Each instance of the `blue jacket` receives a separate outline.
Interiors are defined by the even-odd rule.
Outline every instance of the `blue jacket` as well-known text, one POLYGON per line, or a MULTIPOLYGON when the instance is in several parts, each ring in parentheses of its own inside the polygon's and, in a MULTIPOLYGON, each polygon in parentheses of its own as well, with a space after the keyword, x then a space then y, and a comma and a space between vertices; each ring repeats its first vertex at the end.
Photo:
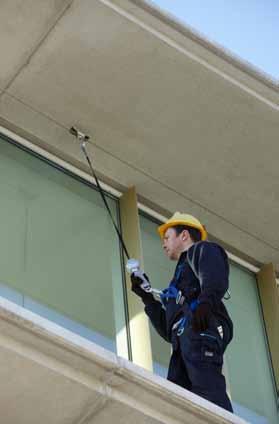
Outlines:
POLYGON ((221 323, 224 321, 231 330, 231 336, 233 329, 232 322, 222 300, 228 289, 229 285, 229 266, 227 254, 222 247, 215 243, 206 241, 202 241, 194 244, 186 251, 182 253, 178 261, 173 278, 169 285, 176 288, 180 293, 185 302, 178 302, 178 299, 172 298, 166 299, 164 308, 159 301, 150 299, 145 307, 145 311, 158 333, 167 341, 171 342, 171 333, 173 324, 182 316, 191 317, 190 304, 194 301, 198 301, 198 303, 207 303, 211 305, 212 312, 221 323))

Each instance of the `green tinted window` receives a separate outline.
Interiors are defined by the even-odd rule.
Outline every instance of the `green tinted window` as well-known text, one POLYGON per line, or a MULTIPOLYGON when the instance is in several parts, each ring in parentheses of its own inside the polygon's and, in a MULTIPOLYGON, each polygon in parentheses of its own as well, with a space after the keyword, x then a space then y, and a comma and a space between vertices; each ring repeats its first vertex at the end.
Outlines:
MULTIPOLYGON (((1 233, 0 246, 0 283, 24 295, 23 301, 26 307, 43 310, 42 305, 66 319, 78 322, 86 329, 92 330, 109 349, 116 350, 116 335, 125 328, 121 270, 118 241, 98 192, 86 185, 5 141, 0 139, 0 195, 1 199, 0 218, 1 233)), ((107 199, 117 221, 117 203, 113 198, 107 199)))
POLYGON ((272 372, 269 360, 269 354, 267 344, 265 338, 265 334, 255 275, 232 263, 231 266, 230 281, 231 299, 225 303, 234 321, 234 338, 227 351, 226 356, 228 367, 230 388, 235 410, 246 418, 251 422, 260 423, 269 423, 276 424, 279 420, 275 399, 275 395, 272 372))

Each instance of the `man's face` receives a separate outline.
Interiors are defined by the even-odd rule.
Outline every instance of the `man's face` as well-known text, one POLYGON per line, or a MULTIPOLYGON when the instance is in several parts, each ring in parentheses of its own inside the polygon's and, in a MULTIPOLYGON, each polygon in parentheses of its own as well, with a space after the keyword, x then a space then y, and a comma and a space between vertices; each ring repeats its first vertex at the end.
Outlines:
POLYGON ((171 227, 166 230, 166 231, 164 235, 162 243, 165 254, 167 255, 169 259, 174 260, 178 260, 183 250, 184 250, 183 233, 176 235, 176 231, 171 227))

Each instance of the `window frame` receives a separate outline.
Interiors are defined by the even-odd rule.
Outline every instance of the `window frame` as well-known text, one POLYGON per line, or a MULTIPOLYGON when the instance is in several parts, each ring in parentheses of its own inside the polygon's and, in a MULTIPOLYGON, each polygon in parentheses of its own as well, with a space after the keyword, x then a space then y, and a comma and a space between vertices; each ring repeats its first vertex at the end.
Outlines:
MULTIPOLYGON (((51 167, 59 171, 78 182, 87 186, 97 192, 100 193, 95 181, 94 177, 60 158, 48 152, 44 149, 34 144, 22 137, 0 126, 0 138, 5 142, 33 157, 45 163, 51 167)), ((126 359, 131 360, 132 356, 131 347, 131 340, 129 332, 128 310, 127 299, 127 295, 125 287, 125 274, 123 249, 119 240, 118 240, 120 263, 124 312, 125 326, 124 331, 126 343, 123 350, 122 356, 126 359)), ((101 181, 99 181, 101 187, 104 192, 104 195, 116 202, 117 219, 116 223, 121 233, 121 226, 119 200, 121 193, 101 181)), ((118 335, 116 333, 116 350, 118 345, 117 341, 118 335)), ((117 355, 119 353, 117 349, 116 351, 117 355)), ((112 225, 112 232, 114 229, 112 225)))

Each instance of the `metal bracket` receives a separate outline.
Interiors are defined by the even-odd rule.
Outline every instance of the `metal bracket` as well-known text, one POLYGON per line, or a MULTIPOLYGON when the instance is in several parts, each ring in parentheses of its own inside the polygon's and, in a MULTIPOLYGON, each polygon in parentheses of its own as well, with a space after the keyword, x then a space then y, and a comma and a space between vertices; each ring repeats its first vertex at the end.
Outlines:
POLYGON ((85 134, 78 129, 76 127, 72 126, 69 131, 69 132, 73 135, 81 142, 83 147, 84 147, 86 142, 89 142, 90 138, 90 136, 85 134))

